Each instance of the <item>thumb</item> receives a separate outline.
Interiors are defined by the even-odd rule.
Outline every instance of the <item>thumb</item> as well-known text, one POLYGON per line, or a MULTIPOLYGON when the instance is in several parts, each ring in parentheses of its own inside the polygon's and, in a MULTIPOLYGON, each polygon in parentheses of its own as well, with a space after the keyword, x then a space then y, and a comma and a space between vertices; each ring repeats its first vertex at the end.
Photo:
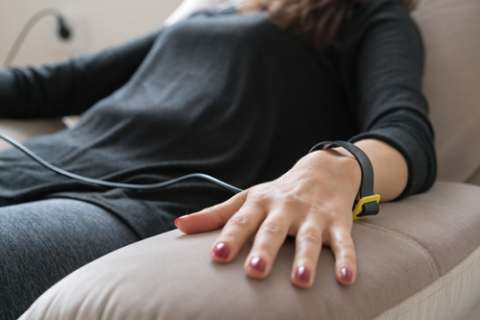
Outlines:
POLYGON ((246 189, 223 202, 196 212, 186 215, 180 217, 175 220, 175 226, 182 231, 187 234, 197 233, 215 230, 223 226, 237 210, 239 210, 245 201, 246 197, 246 189))

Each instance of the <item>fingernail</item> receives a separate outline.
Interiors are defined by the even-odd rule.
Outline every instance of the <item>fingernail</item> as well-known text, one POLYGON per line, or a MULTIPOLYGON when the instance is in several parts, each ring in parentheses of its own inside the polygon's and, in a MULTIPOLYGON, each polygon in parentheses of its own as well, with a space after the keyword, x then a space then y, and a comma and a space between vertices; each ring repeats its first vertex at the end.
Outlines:
POLYGON ((174 223, 177 227, 178 229, 178 222, 182 220, 183 218, 184 217, 179 217, 175 219, 174 222, 174 223))
POLYGON ((346 267, 342 267, 340 270, 340 274, 343 281, 344 280, 346 282, 351 282, 352 278, 353 278, 353 274, 351 270, 346 267))
POLYGON ((250 261, 249 265, 254 269, 260 272, 264 272, 265 270, 266 264, 264 260, 260 257, 258 256, 254 256, 250 261))
POLYGON ((310 272, 308 268, 307 269, 304 265, 300 265, 302 266, 297 267, 295 274, 296 279, 297 279, 303 282, 308 283, 310 279, 310 272))
POLYGON ((219 258, 226 259, 228 256, 230 252, 230 251, 227 245, 223 242, 220 242, 216 244, 213 250, 214 255, 219 258))

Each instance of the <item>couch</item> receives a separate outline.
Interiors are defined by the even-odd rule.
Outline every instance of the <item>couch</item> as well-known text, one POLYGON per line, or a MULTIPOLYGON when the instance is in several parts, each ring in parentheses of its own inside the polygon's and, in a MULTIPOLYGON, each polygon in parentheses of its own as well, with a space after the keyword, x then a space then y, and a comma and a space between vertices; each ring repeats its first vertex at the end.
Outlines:
MULTIPOLYGON (((421 0, 413 15, 423 33, 427 52, 424 89, 430 104, 431 118, 435 128, 438 163, 438 179, 429 191, 395 202, 381 203, 379 215, 354 223, 352 233, 357 252, 358 274, 355 285, 342 287, 334 280, 334 258, 329 248, 324 248, 320 257, 315 285, 309 289, 298 289, 290 283, 289 276, 294 253, 294 241, 288 238, 280 251, 271 275, 261 282, 247 277, 242 266, 252 243, 247 243, 234 263, 220 265, 210 261, 209 248, 221 230, 186 236, 177 229, 131 244, 104 256, 78 269, 54 285, 35 301, 19 320, 120 319, 124 320, 187 319, 211 320, 222 319, 342 319, 467 320, 480 319, 480 195, 480 15, 480 0, 421 0)), ((171 15, 166 24, 174 23, 196 9, 225 1, 187 0, 171 15)), ((16 122, 8 121, 9 133, 26 139, 25 129, 16 130, 16 122)), ((47 125, 38 130, 28 129, 35 133, 62 128, 58 120, 53 128, 47 125)), ((38 122, 21 125, 37 128, 38 122)))

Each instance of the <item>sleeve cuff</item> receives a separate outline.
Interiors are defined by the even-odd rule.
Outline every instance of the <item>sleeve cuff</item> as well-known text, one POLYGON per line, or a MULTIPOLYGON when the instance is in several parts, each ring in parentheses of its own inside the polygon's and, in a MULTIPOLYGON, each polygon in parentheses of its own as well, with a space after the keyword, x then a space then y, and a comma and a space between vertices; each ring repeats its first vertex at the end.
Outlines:
POLYGON ((398 201, 408 196, 426 191, 433 185, 436 169, 435 158, 430 157, 426 147, 421 145, 413 136, 400 127, 384 127, 365 132, 360 133, 347 140, 352 143, 365 139, 377 139, 389 144, 400 152, 404 157, 406 161, 408 169, 408 177, 407 184, 402 192, 393 201, 398 201))

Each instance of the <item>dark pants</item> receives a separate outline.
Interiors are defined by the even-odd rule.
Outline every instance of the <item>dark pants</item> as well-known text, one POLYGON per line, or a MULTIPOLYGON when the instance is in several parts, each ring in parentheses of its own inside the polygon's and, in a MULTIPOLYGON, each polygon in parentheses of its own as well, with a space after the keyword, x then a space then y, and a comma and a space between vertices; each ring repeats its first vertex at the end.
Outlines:
POLYGON ((40 201, 18 204, 10 206, 0 207, 0 320, 16 319, 46 290, 69 273, 93 260, 114 250, 136 241, 141 240, 119 220, 109 212, 95 205, 81 201, 66 199, 49 199, 40 201))

